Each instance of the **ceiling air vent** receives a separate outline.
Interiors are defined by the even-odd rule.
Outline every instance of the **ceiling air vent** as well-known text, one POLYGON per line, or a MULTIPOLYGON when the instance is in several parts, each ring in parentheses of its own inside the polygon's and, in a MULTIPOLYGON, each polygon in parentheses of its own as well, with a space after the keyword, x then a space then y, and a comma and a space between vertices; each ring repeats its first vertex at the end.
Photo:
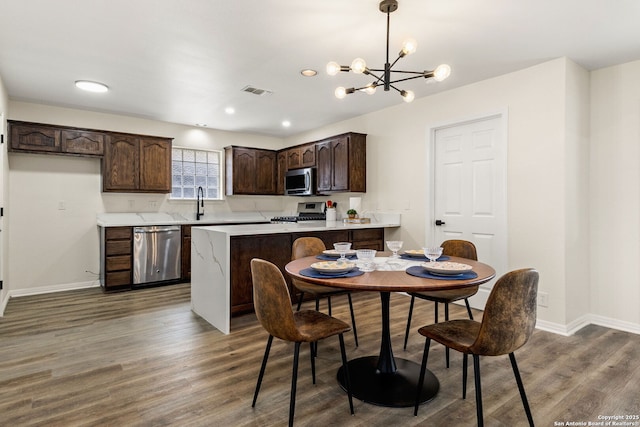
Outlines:
POLYGON ((241 90, 255 95, 262 96, 270 95, 274 92, 268 90, 256 88, 251 86, 246 86, 241 90))

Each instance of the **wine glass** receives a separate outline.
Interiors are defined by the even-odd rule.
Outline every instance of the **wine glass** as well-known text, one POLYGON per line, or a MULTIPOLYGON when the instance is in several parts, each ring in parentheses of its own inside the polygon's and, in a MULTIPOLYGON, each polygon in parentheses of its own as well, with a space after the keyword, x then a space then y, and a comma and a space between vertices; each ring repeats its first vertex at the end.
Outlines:
POLYGON ((346 254, 350 249, 351 247, 351 242, 338 242, 333 245, 335 250, 340 254, 340 258, 337 261, 340 263, 347 263, 346 254))
POLYGON ((402 248, 403 242, 404 241, 386 241, 387 246, 393 253, 391 257, 392 258, 399 258, 398 251, 402 248))
POLYGON ((425 255, 430 261, 431 262, 436 262, 437 259, 442 255, 443 249, 442 247, 427 247, 423 248, 425 255))

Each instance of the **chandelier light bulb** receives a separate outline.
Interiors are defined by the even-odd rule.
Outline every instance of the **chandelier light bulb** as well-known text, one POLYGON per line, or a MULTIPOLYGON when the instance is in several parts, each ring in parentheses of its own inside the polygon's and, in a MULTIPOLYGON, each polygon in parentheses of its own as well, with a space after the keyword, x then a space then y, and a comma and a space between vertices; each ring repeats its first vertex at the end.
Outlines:
POLYGON ((346 97, 346 89, 343 87, 337 87, 334 93, 335 95, 338 99, 342 99, 346 97))
POLYGON ((377 87, 378 86, 374 83, 371 83, 364 88, 363 91, 369 95, 371 95, 375 94, 377 87))
POLYGON ((341 68, 341 66, 336 62, 332 62, 327 63, 326 70, 327 74, 331 76, 334 76, 340 72, 341 68))
POLYGON ((415 94, 411 91, 410 90, 406 91, 404 90, 400 92, 402 96, 404 101, 408 103, 412 102, 414 100, 415 96, 415 94))
POLYGON ((402 52, 403 56, 405 55, 409 55, 413 53, 417 50, 417 42, 414 38, 409 38, 404 41, 402 47, 402 52))
POLYGON ((366 63, 364 59, 360 58, 355 58, 357 59, 354 59, 351 65, 351 70, 355 73, 359 73, 357 74, 363 73, 366 69, 366 63))
POLYGON ((439 82, 444 80, 450 76, 451 72, 451 68, 449 65, 445 64, 441 64, 434 70, 433 74, 433 78, 434 80, 439 82))

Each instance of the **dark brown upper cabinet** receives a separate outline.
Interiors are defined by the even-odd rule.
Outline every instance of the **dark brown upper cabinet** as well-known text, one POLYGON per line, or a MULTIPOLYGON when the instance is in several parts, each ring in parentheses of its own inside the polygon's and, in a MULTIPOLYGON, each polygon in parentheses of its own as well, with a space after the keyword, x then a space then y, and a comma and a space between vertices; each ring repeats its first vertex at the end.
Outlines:
POLYGON ((322 140, 316 143, 317 185, 317 190, 319 194, 338 192, 366 192, 366 135, 357 133, 346 133, 322 140))
POLYGON ((276 151, 244 147, 231 146, 225 147, 226 195, 277 195, 277 177, 278 173, 277 162, 277 156, 276 151))
POLYGON ((316 166, 316 144, 313 143, 292 147, 285 150, 287 165, 287 170, 290 170, 308 167, 312 167, 316 166))
POLYGON ((132 192, 171 193, 171 139, 167 138, 153 137, 124 134, 108 134, 106 143, 102 169, 103 175, 103 192, 132 192))
POLYGON ((8 121, 10 140, 9 151, 82 156, 102 156, 104 152, 105 133, 98 131, 64 127, 53 125, 14 121, 8 121))

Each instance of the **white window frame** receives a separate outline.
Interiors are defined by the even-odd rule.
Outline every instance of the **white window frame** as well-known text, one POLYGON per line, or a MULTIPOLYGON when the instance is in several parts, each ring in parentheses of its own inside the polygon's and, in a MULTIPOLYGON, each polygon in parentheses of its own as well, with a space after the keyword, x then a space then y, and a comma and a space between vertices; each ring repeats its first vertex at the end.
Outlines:
POLYGON ((170 200, 196 200, 197 196, 197 188, 202 185, 204 192, 204 200, 223 200, 224 195, 223 166, 224 159, 222 150, 208 150, 190 147, 173 146, 171 162, 172 190, 170 194, 170 200), (189 174, 185 175, 185 166, 182 159, 179 167, 174 167, 174 162, 176 162, 174 150, 180 150, 183 157, 185 151, 194 151, 193 174, 189 174), (211 154, 217 155, 218 160, 217 187, 218 192, 216 197, 212 197, 210 189, 215 188, 210 185, 209 179, 213 177, 210 173, 210 165, 216 164, 208 161, 211 154), (199 169, 202 173, 202 163, 205 163, 207 168, 206 175, 198 174, 195 169, 199 169), (207 157, 206 163, 201 161, 197 162, 194 160, 203 155, 207 157), (181 196, 176 198, 175 189, 181 188, 181 196), (179 175, 181 183, 177 186, 175 181, 179 175), (190 178, 194 178, 192 185, 190 178), (199 168, 195 163, 200 163, 199 168), (189 189, 188 190, 185 196, 185 189, 189 189))

